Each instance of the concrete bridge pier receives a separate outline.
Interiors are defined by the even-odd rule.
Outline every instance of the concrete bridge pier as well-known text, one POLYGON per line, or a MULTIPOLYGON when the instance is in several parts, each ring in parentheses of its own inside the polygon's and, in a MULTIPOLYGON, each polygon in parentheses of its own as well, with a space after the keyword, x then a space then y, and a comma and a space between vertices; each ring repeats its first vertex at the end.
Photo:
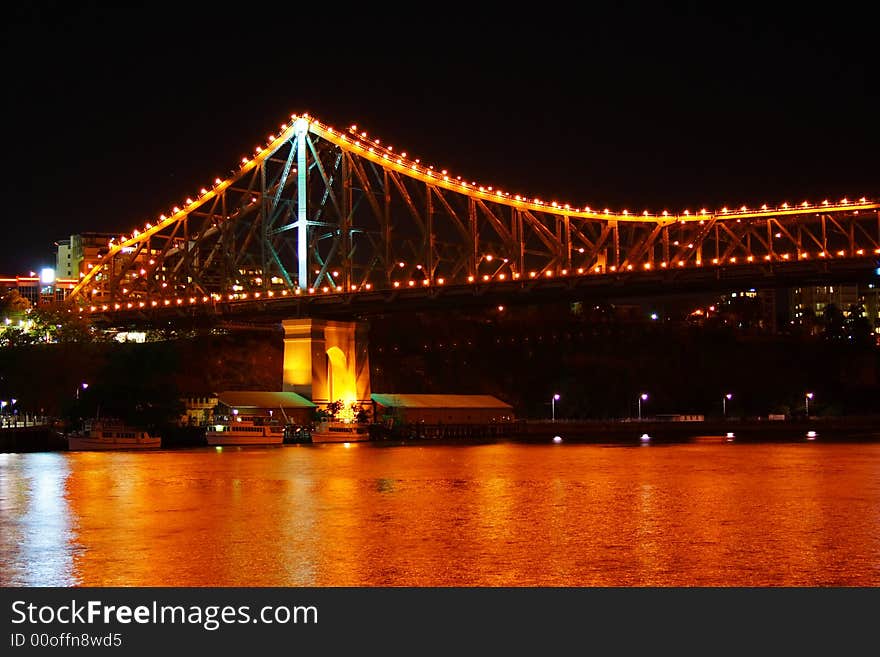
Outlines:
POLYGON ((282 320, 284 335, 284 349, 282 390, 300 394, 320 406, 336 401, 343 401, 346 406, 356 401, 369 409, 371 405, 370 375, 368 349, 368 324, 364 322, 347 322, 308 318, 282 320))

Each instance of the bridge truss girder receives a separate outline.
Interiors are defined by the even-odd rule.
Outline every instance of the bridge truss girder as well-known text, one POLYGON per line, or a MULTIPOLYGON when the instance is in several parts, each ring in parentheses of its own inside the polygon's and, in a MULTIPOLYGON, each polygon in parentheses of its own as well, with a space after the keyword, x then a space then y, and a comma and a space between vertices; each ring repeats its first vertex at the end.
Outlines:
POLYGON ((590 216, 582 212, 515 202, 490 190, 454 188, 445 176, 428 168, 412 176, 401 162, 357 140, 311 124, 298 131, 290 129, 233 175, 157 224, 120 241, 71 295, 82 308, 143 309, 296 294, 350 295, 358 292, 518 281, 524 286, 534 279, 621 272, 804 260, 808 258, 875 257, 880 251, 880 213, 875 205, 795 213, 757 213, 753 216, 655 217, 648 219, 590 216))

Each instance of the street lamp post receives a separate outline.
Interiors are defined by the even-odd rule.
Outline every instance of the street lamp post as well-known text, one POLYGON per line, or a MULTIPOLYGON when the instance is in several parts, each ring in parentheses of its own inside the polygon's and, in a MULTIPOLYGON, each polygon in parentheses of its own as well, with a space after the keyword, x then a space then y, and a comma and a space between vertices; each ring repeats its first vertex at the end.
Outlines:
POLYGON ((551 413, 552 421, 555 422, 555 402, 559 400, 560 399, 560 395, 558 394, 554 394, 551 399, 551 413))
POLYGON ((809 401, 814 398, 814 393, 808 391, 805 395, 805 403, 806 415, 808 419, 809 417, 809 401))
POLYGON ((83 382, 76 389, 76 399, 79 400, 80 396, 80 389, 85 390, 89 387, 89 383, 83 382))
POLYGON ((641 405, 642 401, 647 401, 648 397, 648 393, 642 393, 637 397, 638 411, 638 418, 640 421, 642 417, 641 414, 641 405))
POLYGON ((726 417, 726 403, 727 401, 732 399, 732 395, 731 393, 727 393, 722 397, 723 409, 723 416, 726 417))

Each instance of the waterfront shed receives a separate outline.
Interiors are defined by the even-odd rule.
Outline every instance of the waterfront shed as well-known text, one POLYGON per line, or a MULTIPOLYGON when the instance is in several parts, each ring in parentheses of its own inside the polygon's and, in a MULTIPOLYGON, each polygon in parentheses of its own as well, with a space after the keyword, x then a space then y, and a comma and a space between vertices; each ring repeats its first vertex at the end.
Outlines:
POLYGON ((272 417, 279 420, 284 421, 286 417, 289 422, 296 424, 308 424, 311 420, 315 404, 302 396, 292 392, 242 391, 225 391, 217 394, 218 404, 217 415, 233 415, 235 410, 238 416, 244 419, 248 419, 272 417))
POLYGON ((422 422, 426 424, 486 424, 492 422, 508 421, 513 419, 513 407, 491 395, 419 394, 394 394, 374 393, 370 396, 376 408, 374 415, 377 419, 393 418, 396 423, 408 424, 422 422))

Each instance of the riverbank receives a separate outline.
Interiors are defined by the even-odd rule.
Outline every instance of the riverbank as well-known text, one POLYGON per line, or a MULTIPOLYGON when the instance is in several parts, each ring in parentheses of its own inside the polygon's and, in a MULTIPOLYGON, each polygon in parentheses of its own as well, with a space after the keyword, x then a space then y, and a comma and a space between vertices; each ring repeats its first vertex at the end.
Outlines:
POLYGON ((8 428, 0 429, 0 453, 34 452, 51 451, 62 451, 67 449, 67 442, 65 437, 52 427, 45 425, 41 426, 35 426, 8 428))
MULTIPOLYGON (((865 442, 880 441, 880 416, 802 418, 777 421, 762 419, 736 419, 697 421, 624 420, 620 421, 520 421, 479 425, 415 425, 398 427, 394 432, 372 432, 371 444, 393 446, 416 444, 469 445, 499 442, 544 443, 582 443, 627 445, 702 442, 865 442)), ((50 427, 43 426, 0 430, 0 453, 52 451, 67 451, 65 435, 50 427)), ((183 427, 163 434, 162 449, 189 448, 205 446, 203 429, 196 427, 183 427)))
POLYGON ((563 441, 636 443, 643 442, 684 442, 715 437, 720 439, 757 442, 818 440, 851 441, 880 440, 880 416, 860 416, 856 417, 822 417, 779 420, 755 419, 721 419, 690 422, 676 421, 641 420, 601 422, 586 421, 546 422, 524 422, 516 436, 516 440, 529 440, 544 441, 559 436, 563 441))
POLYGON ((646 443, 676 443, 711 440, 750 442, 789 442, 815 440, 843 442, 880 441, 880 416, 860 416, 856 417, 822 417, 781 420, 753 419, 724 419, 698 421, 638 420, 598 421, 537 421, 531 420, 470 426, 412 425, 402 427, 380 439, 380 443, 401 444, 417 443, 469 444, 498 441, 531 442, 539 443, 556 442, 637 444, 646 443))

